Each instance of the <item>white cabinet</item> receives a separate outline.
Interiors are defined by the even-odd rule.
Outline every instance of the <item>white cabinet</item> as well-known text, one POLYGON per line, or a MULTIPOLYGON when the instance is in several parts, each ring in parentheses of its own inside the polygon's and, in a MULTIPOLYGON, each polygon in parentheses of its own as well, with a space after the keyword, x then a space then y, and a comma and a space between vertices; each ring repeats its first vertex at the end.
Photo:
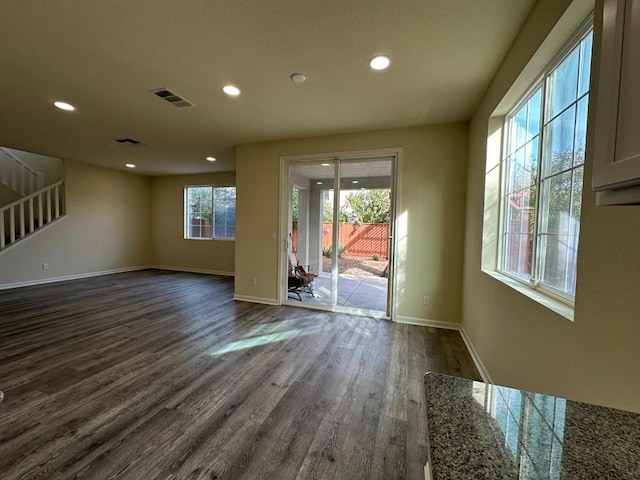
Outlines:
POLYGON ((640 0, 603 0, 603 24, 601 47, 594 153, 593 187, 596 191, 597 205, 631 204, 640 203, 640 0))

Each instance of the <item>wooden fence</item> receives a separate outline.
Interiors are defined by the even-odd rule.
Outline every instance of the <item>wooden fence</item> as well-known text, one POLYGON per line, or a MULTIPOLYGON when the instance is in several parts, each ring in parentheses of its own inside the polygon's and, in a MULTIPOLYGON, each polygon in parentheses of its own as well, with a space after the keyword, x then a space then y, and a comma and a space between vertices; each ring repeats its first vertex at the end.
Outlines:
MULTIPOLYGON (((383 259, 388 259, 389 231, 389 224, 366 224, 358 225, 351 223, 339 223, 339 241, 347 248, 343 256, 348 257, 371 258, 376 255, 383 259)), ((333 233, 333 223, 324 223, 322 230, 322 245, 323 249, 332 245, 333 233)), ((295 249, 297 246, 297 222, 293 222, 292 242, 295 249)))
POLYGON ((203 219, 191 219, 189 226, 189 238, 212 238, 212 227, 211 223, 207 220, 203 219))

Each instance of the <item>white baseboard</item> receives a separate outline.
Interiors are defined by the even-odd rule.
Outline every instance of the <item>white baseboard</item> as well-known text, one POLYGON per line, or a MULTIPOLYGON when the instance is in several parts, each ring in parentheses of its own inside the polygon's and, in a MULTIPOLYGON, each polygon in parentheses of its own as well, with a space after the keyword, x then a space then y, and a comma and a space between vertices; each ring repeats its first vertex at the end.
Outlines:
POLYGON ((460 325, 455 323, 420 318, 400 316, 396 316, 394 321, 398 323, 408 324, 413 325, 456 330, 460 330, 460 325))
POLYGON ((470 340, 463 325, 459 325, 459 331, 467 348, 482 379, 487 383, 494 383, 488 371, 481 360, 476 350, 470 340))
POLYGON ((234 295, 233 299, 237 301, 243 301, 247 302, 263 304, 272 305, 279 305, 279 303, 274 299, 265 298, 261 297, 257 297, 242 295, 234 295))
POLYGON ((462 324, 426 319, 410 317, 397 316, 395 319, 396 322, 401 323, 422 326, 455 330, 459 332, 483 381, 490 383, 494 383, 488 371, 482 362, 476 350, 470 340, 462 324))
POLYGON ((149 266, 138 266, 136 267, 128 267, 117 269, 77 274, 39 279, 0 285, 0 290, 12 289, 16 288, 46 284, 80 279, 106 275, 136 271, 149 269, 149 266))
POLYGON ((153 265, 146 268, 148 268, 164 270, 185 272, 190 273, 196 273, 213 275, 228 276, 235 276, 235 272, 229 272, 213 270, 201 269, 182 267, 162 265, 153 265))

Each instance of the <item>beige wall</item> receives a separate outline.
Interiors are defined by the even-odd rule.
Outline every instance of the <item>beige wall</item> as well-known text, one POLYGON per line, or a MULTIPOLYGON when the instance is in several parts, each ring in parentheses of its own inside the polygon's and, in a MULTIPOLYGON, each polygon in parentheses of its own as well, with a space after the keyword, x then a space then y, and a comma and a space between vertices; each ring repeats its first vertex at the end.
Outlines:
POLYGON ((39 233, 0 253, 0 285, 148 265, 150 261, 150 179, 145 177, 70 161, 65 161, 67 215, 39 233), (42 263, 48 263, 49 270, 42 270, 42 263))
POLYGON ((1 183, 0 184, 0 207, 6 206, 20 199, 22 197, 17 193, 13 190, 1 183))
MULTIPOLYGON (((480 271, 481 257, 485 158, 488 117, 569 3, 565 0, 542 0, 537 5, 523 32, 514 45, 471 123, 469 153, 463 306, 463 325, 483 363, 495 382, 640 412, 640 350, 637 345, 640 334, 640 207, 596 207, 590 185, 593 130, 589 134, 579 249, 577 290, 574 322, 565 319, 480 271)), ((595 112, 596 104, 591 102, 590 119, 595 112)), ((593 57, 599 58, 596 46, 593 57)))
POLYGON ((443 125, 400 129, 239 146, 237 150, 237 185, 238 191, 235 294, 275 302, 277 298, 277 259, 279 243, 272 239, 272 232, 279 232, 279 173, 281 156, 353 151, 395 147, 403 147, 399 191, 399 230, 400 254, 398 260, 397 279, 398 316, 449 322, 460 322, 461 283, 465 186, 464 182, 467 150, 467 124, 443 125), (431 296, 431 305, 423 307, 421 298, 426 295, 431 296), (251 278, 256 278, 256 286, 251 285, 251 278))
POLYGON ((226 274, 233 274, 235 257, 235 240, 202 240, 184 239, 184 187, 192 185, 199 185, 230 186, 235 185, 235 172, 227 173, 157 177, 151 178, 152 206, 152 225, 153 263, 159 266, 226 274))

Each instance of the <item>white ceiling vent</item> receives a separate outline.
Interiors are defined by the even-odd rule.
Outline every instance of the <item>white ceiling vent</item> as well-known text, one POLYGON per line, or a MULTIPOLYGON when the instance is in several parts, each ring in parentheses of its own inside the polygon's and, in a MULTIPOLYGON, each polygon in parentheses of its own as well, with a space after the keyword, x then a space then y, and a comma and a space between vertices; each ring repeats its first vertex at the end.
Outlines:
POLYGON ((194 105, 194 104, 185 99, 181 97, 175 93, 165 88, 159 88, 161 89, 150 90, 150 92, 177 107, 189 107, 194 105))

